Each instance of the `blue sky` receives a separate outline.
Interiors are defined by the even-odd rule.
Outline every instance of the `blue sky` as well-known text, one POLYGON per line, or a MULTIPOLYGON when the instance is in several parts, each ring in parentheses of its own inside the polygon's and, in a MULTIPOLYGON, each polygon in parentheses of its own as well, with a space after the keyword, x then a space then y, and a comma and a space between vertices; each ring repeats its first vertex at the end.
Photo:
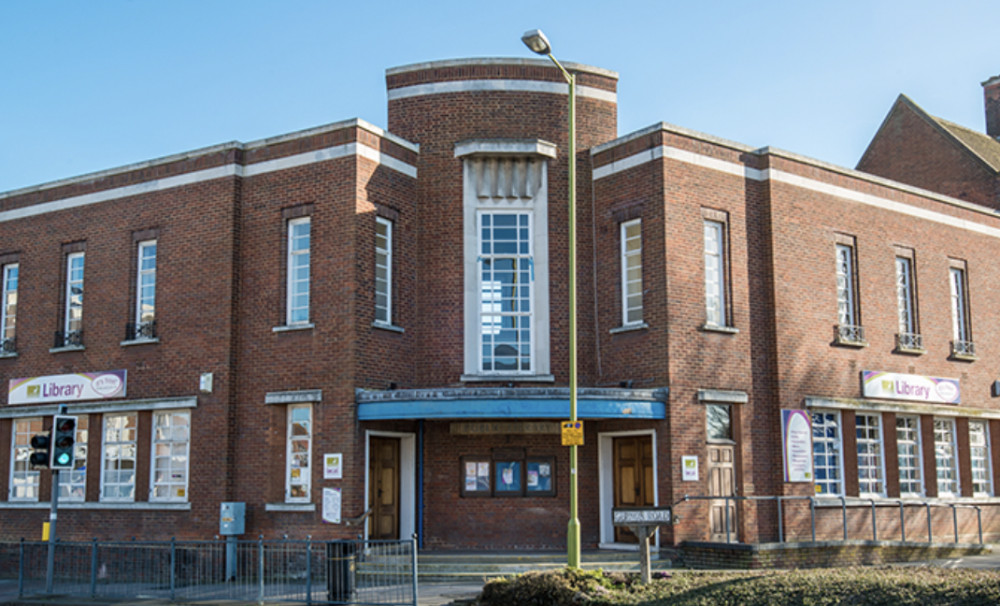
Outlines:
POLYGON ((619 71, 619 135, 663 121, 757 147, 772 146, 853 168, 897 95, 904 92, 930 113, 981 131, 985 129, 981 82, 1000 73, 1000 3, 995 0, 790 2, 682 1, 553 2, 510 0, 494 3, 462 1, 415 2, 219 1, 1 0, 0 5, 0 193, 234 140, 250 141, 355 117, 386 126, 385 68, 419 62, 464 57, 529 57, 519 38, 528 29, 543 28, 561 59, 619 71))

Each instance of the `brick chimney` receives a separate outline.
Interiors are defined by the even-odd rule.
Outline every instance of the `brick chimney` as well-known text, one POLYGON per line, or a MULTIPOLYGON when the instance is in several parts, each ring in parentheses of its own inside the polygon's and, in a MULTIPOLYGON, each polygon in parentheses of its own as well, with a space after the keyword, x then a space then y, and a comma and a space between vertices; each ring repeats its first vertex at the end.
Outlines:
POLYGON ((986 131, 989 136, 1000 140, 1000 75, 993 77, 982 83, 984 90, 986 121, 986 131))

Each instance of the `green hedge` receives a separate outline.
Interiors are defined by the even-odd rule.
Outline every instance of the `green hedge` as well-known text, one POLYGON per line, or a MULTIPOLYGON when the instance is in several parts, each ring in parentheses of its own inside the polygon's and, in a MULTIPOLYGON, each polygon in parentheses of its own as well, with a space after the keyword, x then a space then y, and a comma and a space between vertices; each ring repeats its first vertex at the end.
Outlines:
POLYGON ((645 586, 638 583, 636 574, 570 570, 541 573, 529 573, 515 577, 492 580, 485 585, 477 603, 481 606, 562 606, 635 604, 645 606, 715 606, 720 605, 761 606, 784 605, 921 606, 933 604, 963 606, 1000 604, 1000 572, 979 570, 952 570, 922 567, 880 567, 746 572, 701 572, 681 571, 657 574, 652 583, 645 586))

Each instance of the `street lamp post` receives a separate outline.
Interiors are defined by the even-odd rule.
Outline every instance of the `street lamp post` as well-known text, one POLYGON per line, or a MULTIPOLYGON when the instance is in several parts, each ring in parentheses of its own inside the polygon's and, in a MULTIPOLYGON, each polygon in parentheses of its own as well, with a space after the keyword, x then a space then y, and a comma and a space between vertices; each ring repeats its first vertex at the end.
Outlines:
MULTIPOLYGON (((568 287, 569 291, 569 359, 570 421, 575 423, 577 419, 577 310, 576 279, 577 275, 576 254, 576 151, 575 102, 576 90, 575 75, 566 70, 551 52, 551 45, 542 31, 537 29, 526 32, 521 39, 529 49, 538 54, 547 56, 559 69, 568 83, 568 153, 569 275, 568 287)), ((578 516, 578 445, 570 445, 570 516, 567 532, 568 567, 579 568, 581 556, 580 537, 580 524, 578 516)))

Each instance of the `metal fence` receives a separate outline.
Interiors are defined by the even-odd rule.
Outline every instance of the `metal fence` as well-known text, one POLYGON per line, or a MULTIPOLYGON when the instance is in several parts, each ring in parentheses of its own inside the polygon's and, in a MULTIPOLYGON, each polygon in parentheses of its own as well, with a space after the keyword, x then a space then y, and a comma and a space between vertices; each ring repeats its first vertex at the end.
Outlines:
MULTIPOLYGON (((388 606, 417 605, 417 561, 416 540, 392 541, 334 541, 294 540, 265 541, 261 538, 255 541, 124 541, 56 542, 52 593, 89 598, 141 598, 189 602, 230 600, 245 603, 289 603, 388 606)), ((0 544, 0 578, 17 579, 19 597, 46 593, 47 542, 22 541, 0 544)))

